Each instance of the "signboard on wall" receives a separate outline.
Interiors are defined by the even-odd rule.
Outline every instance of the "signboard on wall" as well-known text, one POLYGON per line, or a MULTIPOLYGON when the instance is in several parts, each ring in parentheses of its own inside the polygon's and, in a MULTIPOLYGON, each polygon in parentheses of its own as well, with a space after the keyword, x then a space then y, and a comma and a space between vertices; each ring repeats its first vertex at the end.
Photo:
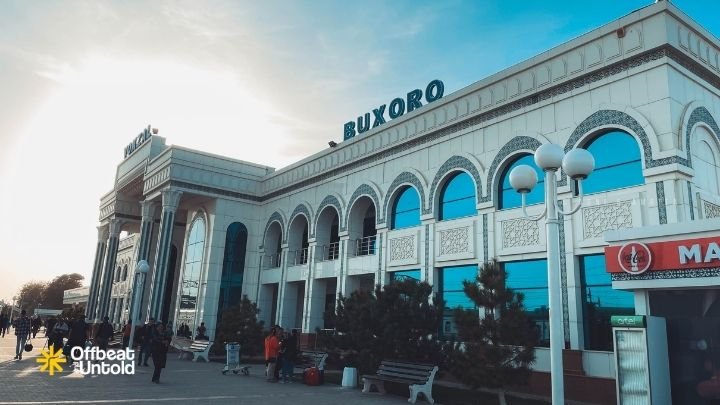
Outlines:
POLYGON ((631 241, 621 246, 611 246, 605 248, 606 264, 607 273, 619 273, 640 274, 644 272, 701 269, 720 267, 720 236, 717 237, 701 238, 682 240, 643 243, 631 241))

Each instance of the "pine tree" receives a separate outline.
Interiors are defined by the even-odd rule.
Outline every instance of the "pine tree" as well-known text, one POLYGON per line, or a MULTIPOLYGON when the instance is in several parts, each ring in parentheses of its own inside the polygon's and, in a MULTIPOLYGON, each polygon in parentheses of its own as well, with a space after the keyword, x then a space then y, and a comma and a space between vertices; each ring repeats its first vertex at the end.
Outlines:
POLYGON ((260 312, 256 304, 250 301, 245 294, 238 305, 224 310, 217 328, 217 335, 215 340, 221 344, 215 345, 216 353, 224 353, 225 349, 224 342, 238 342, 241 346, 240 350, 243 355, 254 355, 263 351, 263 321, 258 321, 257 317, 260 312))
POLYGON ((457 326, 460 343, 456 343, 449 357, 449 367, 452 374, 461 381, 475 389, 482 387, 498 390, 500 403, 505 405, 505 391, 508 386, 526 384, 530 376, 530 366, 535 360, 535 348, 538 338, 537 332, 534 325, 524 312, 523 295, 506 287, 507 276, 503 268, 494 260, 483 265, 476 282, 464 281, 464 292, 476 304, 480 311, 455 310, 454 316, 457 326), (485 314, 481 319, 480 313, 485 314))
POLYGON ((394 282, 383 287, 377 286, 374 292, 360 291, 353 292, 349 297, 339 296, 337 312, 325 314, 334 320, 337 332, 329 341, 329 348, 341 351, 346 365, 358 368, 361 374, 375 372, 383 359, 392 359, 439 364, 441 350, 441 346, 437 339, 442 319, 443 304, 433 293, 432 288, 429 284, 410 279, 403 281, 394 282))

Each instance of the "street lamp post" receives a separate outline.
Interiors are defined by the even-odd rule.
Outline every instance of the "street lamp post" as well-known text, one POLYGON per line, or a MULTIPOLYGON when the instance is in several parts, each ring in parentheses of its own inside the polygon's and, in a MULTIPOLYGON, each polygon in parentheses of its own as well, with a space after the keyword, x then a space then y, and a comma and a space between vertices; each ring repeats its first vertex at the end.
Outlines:
POLYGON ((133 311, 131 315, 131 328, 128 346, 133 351, 134 338, 136 327, 135 322, 137 322, 139 308, 140 304, 138 301, 142 299, 144 291, 141 291, 142 287, 144 284, 144 278, 150 267, 146 260, 141 260, 137 263, 136 268, 135 285, 133 289, 133 299, 132 303, 133 311))
POLYGON ((546 216, 546 232, 549 302, 551 382, 552 404, 565 404, 564 396, 563 365, 562 351, 565 343, 564 339, 562 309, 560 269, 559 260, 560 256, 559 225, 558 213, 565 215, 571 215, 579 210, 582 204, 583 195, 582 190, 582 181, 594 170, 594 158, 587 150, 576 148, 565 154, 562 148, 553 144, 544 144, 537 149, 534 155, 535 164, 545 172, 545 206, 543 212, 535 217, 528 216, 526 210, 526 195, 536 186, 538 179, 535 169, 527 165, 519 165, 510 172, 510 182, 512 187, 521 194, 523 215, 530 220, 537 221, 546 216), (575 208, 567 212, 562 211, 558 203, 556 171, 561 167, 571 179, 578 181, 579 203, 575 208))

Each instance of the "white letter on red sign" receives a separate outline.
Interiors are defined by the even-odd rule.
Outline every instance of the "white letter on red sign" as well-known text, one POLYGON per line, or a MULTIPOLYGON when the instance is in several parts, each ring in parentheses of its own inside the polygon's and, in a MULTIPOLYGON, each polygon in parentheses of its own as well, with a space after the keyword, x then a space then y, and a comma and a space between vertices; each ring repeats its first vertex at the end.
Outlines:
POLYGON ((713 260, 720 260, 720 248, 717 243, 713 242, 712 242, 708 244, 708 249, 705 256, 704 262, 707 263, 711 262, 713 260))
POLYGON ((689 249, 684 246, 678 246, 680 263, 683 264, 687 264, 687 260, 690 259, 697 263, 701 263, 702 257, 701 252, 699 244, 695 244, 689 249))

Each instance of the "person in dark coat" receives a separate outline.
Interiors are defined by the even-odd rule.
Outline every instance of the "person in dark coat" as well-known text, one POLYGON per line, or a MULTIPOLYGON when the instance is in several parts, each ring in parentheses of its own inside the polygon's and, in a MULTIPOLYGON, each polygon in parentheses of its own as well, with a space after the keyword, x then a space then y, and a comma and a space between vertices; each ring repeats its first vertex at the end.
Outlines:
POLYGON ((159 380, 162 368, 165 368, 167 359, 167 354, 173 333, 166 331, 163 323, 158 323, 152 335, 152 346, 151 350, 154 367, 154 372, 152 378, 152 382, 159 383, 159 380))
POLYGON ((66 357, 69 365, 71 365, 73 361, 71 355, 73 347, 79 347, 84 348, 87 340, 89 325, 85 321, 85 315, 80 315, 78 320, 74 321, 70 326, 70 330, 66 347, 63 350, 67 352, 66 357))
POLYGON ((297 338, 297 329, 293 329, 291 334, 281 341, 282 365, 282 383, 287 383, 291 382, 297 354, 298 339, 297 338))
POLYGON ((95 339, 100 350, 107 351, 109 341, 112 339, 114 331, 112 326, 109 322, 109 317, 105 316, 103 321, 99 327, 95 339))

